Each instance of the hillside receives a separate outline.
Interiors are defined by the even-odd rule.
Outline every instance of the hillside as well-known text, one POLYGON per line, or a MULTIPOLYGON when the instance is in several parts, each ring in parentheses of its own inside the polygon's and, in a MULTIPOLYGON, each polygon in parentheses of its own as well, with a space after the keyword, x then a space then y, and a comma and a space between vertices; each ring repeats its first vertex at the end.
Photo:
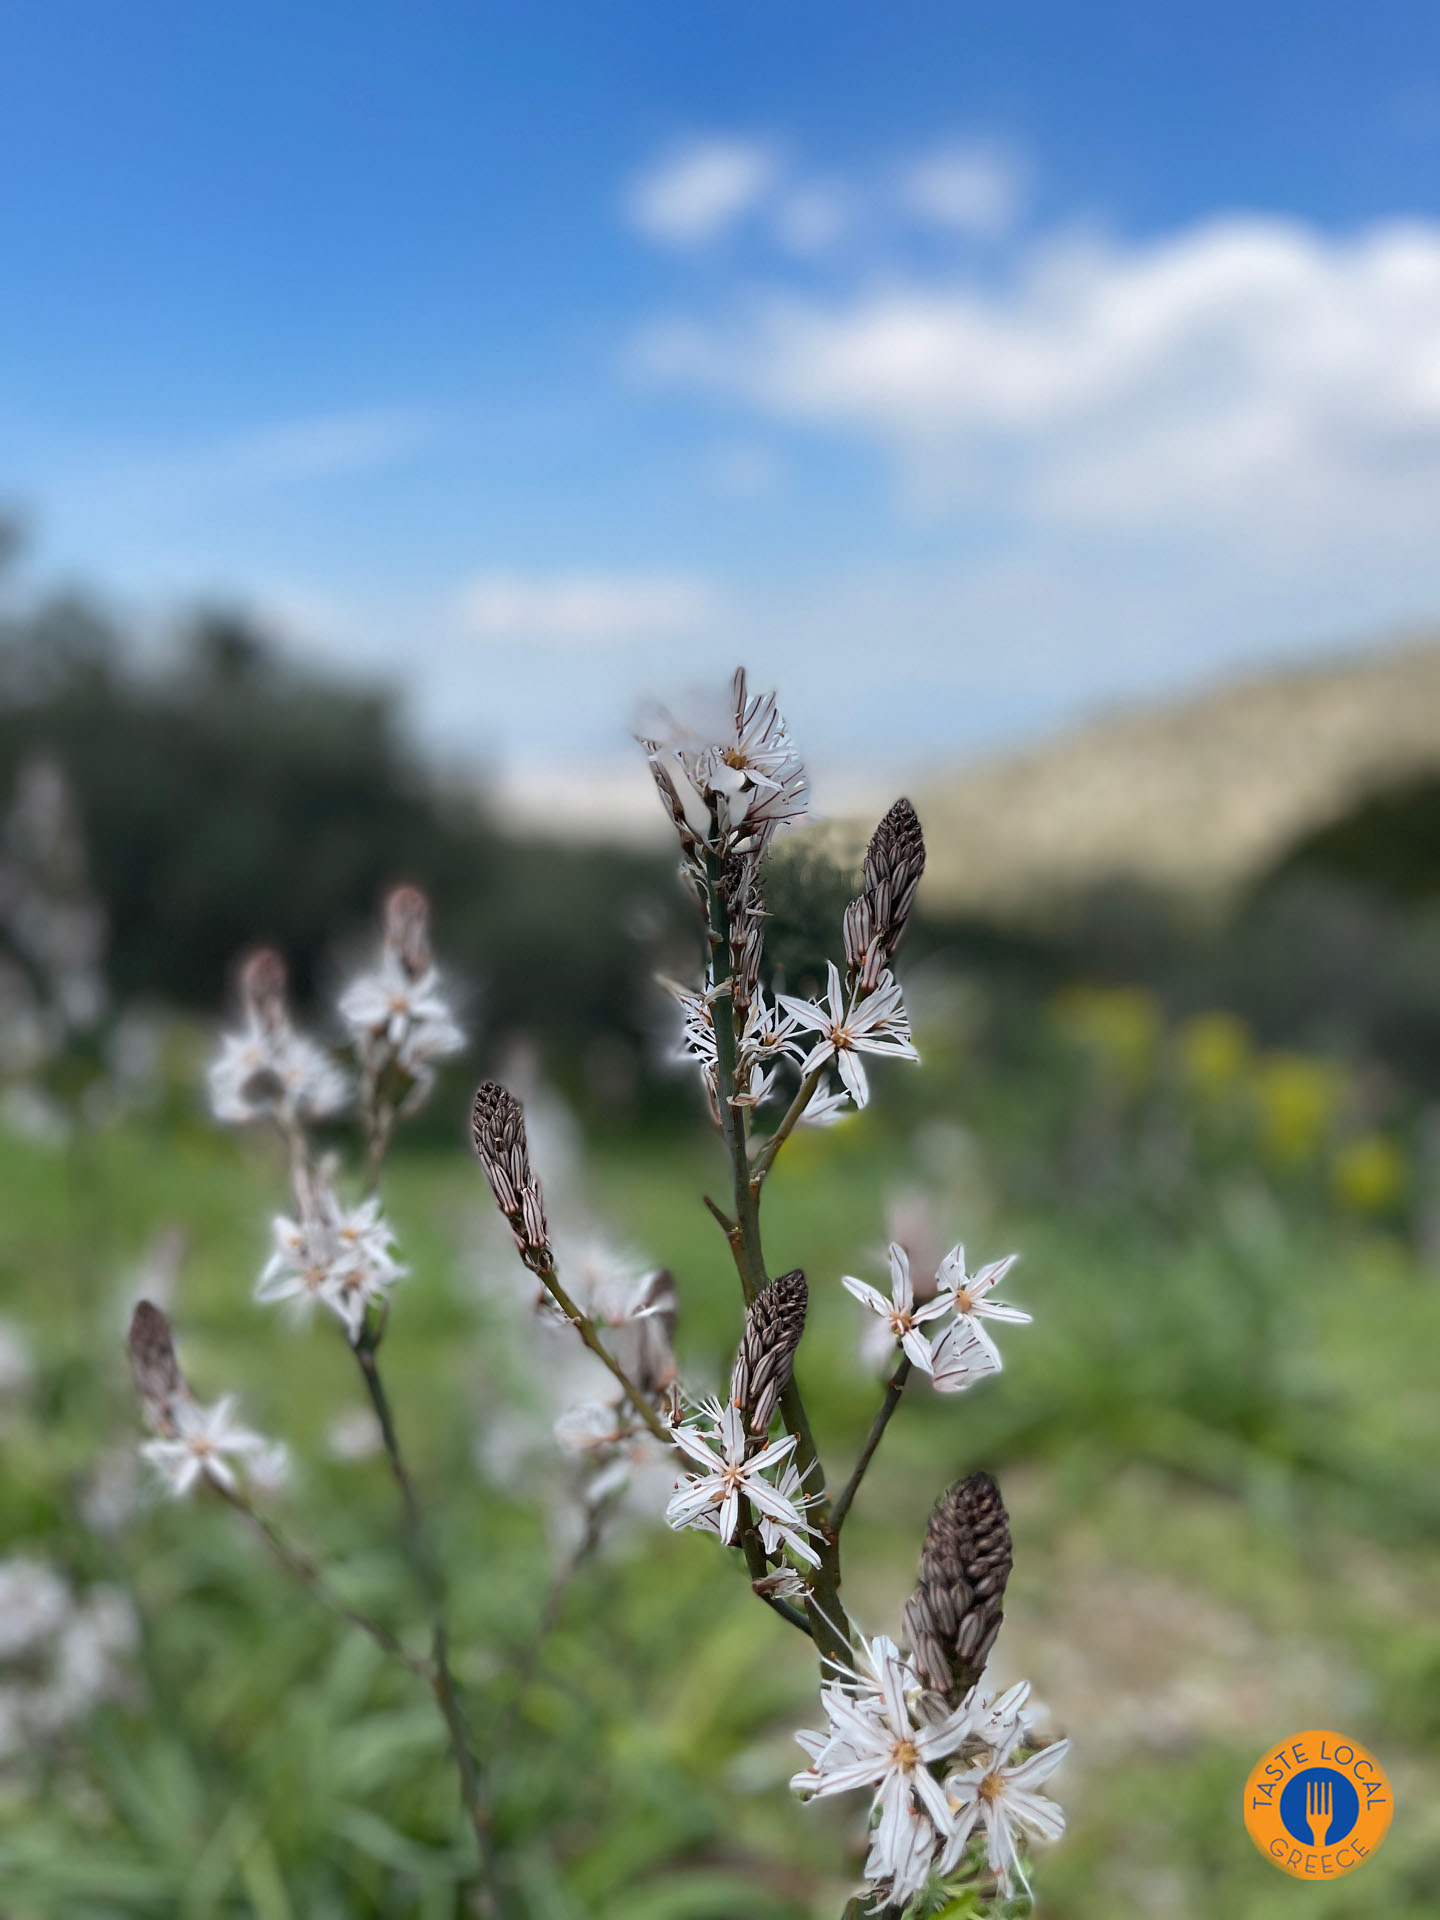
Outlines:
POLYGON ((1107 882, 1140 883, 1202 911, 1221 905, 1305 836, 1341 815, 1359 799, 1417 774, 1440 771, 1440 641, 1425 640, 1363 658, 1247 679, 1181 702, 1109 717, 914 792, 931 849, 925 889, 931 912, 973 912, 1029 924, 1052 919, 1079 895, 1107 882))

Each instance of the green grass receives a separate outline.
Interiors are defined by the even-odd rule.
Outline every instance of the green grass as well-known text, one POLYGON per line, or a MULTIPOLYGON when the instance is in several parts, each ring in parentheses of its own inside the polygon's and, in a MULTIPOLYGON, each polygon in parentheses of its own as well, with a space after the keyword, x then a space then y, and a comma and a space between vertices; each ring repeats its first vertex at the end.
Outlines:
MULTIPOLYGON (((1414 1919, 1440 1911, 1439 1405, 1432 1389, 1440 1288, 1397 1230, 1345 1219, 1238 1147, 1208 1158, 1192 1139, 1162 1179, 1146 1157, 1157 1120, 1142 1102, 1087 1137, 1087 1095, 1044 1060, 1021 1074, 942 1072, 928 1094, 895 1077, 882 1106, 833 1134, 799 1136, 771 1182, 765 1223, 770 1270, 805 1266, 814 1303, 799 1372, 832 1475, 846 1470, 879 1394, 857 1357, 858 1315, 838 1276, 879 1273, 888 1198, 922 1178, 977 1256, 1024 1250, 1008 1291, 1037 1316, 1033 1328, 1005 1329, 1006 1373, 956 1401, 917 1395, 900 1410, 847 1534, 847 1592, 867 1628, 895 1630, 931 1501, 951 1478, 981 1464, 999 1474, 1012 1510, 1017 1554, 1000 1654, 1007 1673, 1028 1672, 1076 1751, 1056 1782, 1072 1831, 1035 1869, 1044 1914, 1414 1919), (1240 1824, 1240 1786, 1262 1747, 1305 1725, 1338 1725, 1376 1749, 1398 1786, 1398 1815, 1383 1852, 1348 1880, 1301 1889, 1260 1859, 1240 1824)), ((225 1510, 148 1501, 110 1537, 84 1525, 81 1492, 99 1454, 137 1435, 121 1344, 121 1277, 164 1226, 180 1226, 189 1246, 174 1312, 185 1365, 203 1398, 235 1389, 254 1424, 292 1444, 300 1473, 276 1509, 350 1596, 418 1643, 422 1632, 382 1465, 328 1460, 324 1434, 358 1395, 354 1365, 329 1322, 295 1333, 249 1298, 283 1188, 264 1144, 190 1124, 131 1123, 61 1155, 5 1141, 0 1154, 0 1311, 26 1328, 39 1360, 34 1390, 3 1412, 0 1536, 88 1583, 117 1580, 131 1592, 145 1628, 130 1697, 0 1775, 0 1908, 9 1919, 449 1917, 470 1867, 436 1715, 417 1685, 293 1588, 225 1510)), ((628 1524, 570 1588, 559 1623, 522 1688, 553 1570, 540 1469, 499 1488, 475 1464, 483 1433, 512 1418, 538 1350, 496 1297, 529 1285, 494 1230, 483 1185, 460 1147, 398 1157, 388 1200, 413 1275, 400 1286, 382 1360, 451 1573, 456 1647, 494 1763, 497 1834, 524 1915, 554 1920, 837 1920, 855 1859, 855 1807, 800 1808, 784 1789, 799 1754, 788 1735, 817 1712, 808 1645, 749 1598, 741 1572, 707 1539, 628 1524)), ((702 1133, 597 1140, 568 1210, 587 1209, 680 1280, 686 1374, 711 1384, 728 1364, 740 1317, 733 1270, 698 1195, 724 1185, 718 1154, 702 1133)))

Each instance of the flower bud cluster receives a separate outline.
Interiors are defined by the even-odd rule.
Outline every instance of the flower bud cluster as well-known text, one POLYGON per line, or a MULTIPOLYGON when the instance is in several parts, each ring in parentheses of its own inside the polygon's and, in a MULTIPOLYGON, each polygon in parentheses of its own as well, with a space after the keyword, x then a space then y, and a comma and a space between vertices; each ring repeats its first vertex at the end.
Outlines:
POLYGON ((808 1287, 803 1271, 797 1269, 782 1275, 759 1292, 747 1311, 744 1331, 732 1372, 729 1400, 743 1411, 749 1430, 757 1436, 767 1434, 781 1398, 791 1379, 795 1353, 804 1330, 808 1303, 808 1287))
POLYGON ((844 918, 844 939, 847 968, 852 985, 865 994, 873 993, 883 981, 906 927, 925 863, 925 848, 919 820, 911 803, 903 798, 894 803, 874 832, 865 855, 862 894, 848 906, 844 918))
POLYGON ((530 1165, 523 1110, 518 1100, 497 1082, 487 1081, 477 1089, 472 1109, 472 1137, 475 1150, 501 1214, 506 1220, 521 1256, 534 1272, 553 1266, 553 1253, 541 1189, 530 1165))
POLYGON ((905 1608, 905 1620, 915 1668, 928 1688, 954 1704, 979 1680, 1003 1620, 1003 1596, 1013 1560, 1008 1516, 996 1482, 987 1474, 979 1471, 955 1483, 939 1500, 929 1521, 915 1589, 905 1608))

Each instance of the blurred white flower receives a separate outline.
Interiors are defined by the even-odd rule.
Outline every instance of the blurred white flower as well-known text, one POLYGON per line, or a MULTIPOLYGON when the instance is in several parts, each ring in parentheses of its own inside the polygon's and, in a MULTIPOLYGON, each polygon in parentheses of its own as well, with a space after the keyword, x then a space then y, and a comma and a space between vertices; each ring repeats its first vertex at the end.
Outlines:
POLYGON ((236 1492, 239 1482, 227 1456, 243 1457, 262 1453, 271 1445, 261 1436, 233 1422, 233 1396, 226 1396, 209 1409, 189 1400, 177 1400, 172 1410, 176 1436, 151 1439, 141 1444, 140 1453, 156 1466, 173 1496, 186 1496, 201 1478, 207 1478, 227 1492, 236 1492))
POLYGON ((0 1562, 0 1659, 13 1659, 29 1653, 59 1632, 71 1610, 70 1591, 61 1577, 44 1562, 22 1553, 0 1562))
POLYGON ((928 1374, 933 1370, 933 1357, 930 1343, 920 1326, 950 1311, 950 1300, 938 1298, 917 1306, 911 1281, 909 1259, 903 1247, 892 1241, 888 1251, 891 1279, 891 1298, 887 1300, 876 1288, 852 1276, 842 1276, 842 1286, 888 1326, 893 1337, 912 1364, 928 1374))
POLYGON ((860 1054, 884 1055, 918 1062, 919 1056, 913 1045, 898 983, 886 972, 874 992, 847 1004, 836 964, 827 961, 827 1002, 815 1004, 789 995, 779 994, 778 1000, 800 1026, 817 1031, 821 1035, 802 1063, 802 1072, 807 1076, 833 1059, 842 1080, 858 1108, 866 1106, 870 1088, 860 1054))
POLYGON ((393 1234, 382 1213, 379 1197, 371 1195, 349 1210, 340 1205, 328 1170, 323 1168, 310 1180, 298 1220, 279 1215, 273 1222, 273 1250, 254 1291, 260 1303, 293 1302, 302 1310, 318 1300, 342 1320, 352 1341, 358 1338, 369 1304, 385 1299, 391 1286, 408 1271, 393 1258, 393 1234))
POLYGON ((341 995, 337 1008, 349 1028, 367 1071, 380 1072, 388 1056, 410 1079, 423 1084, 427 1092, 433 1077, 433 1063, 462 1051, 467 1041, 440 992, 440 976, 433 964, 412 975, 402 954, 387 944, 375 968, 354 980, 341 995))
POLYGON ((346 1463, 358 1462, 377 1456, 383 1446, 383 1437, 378 1420, 370 1408, 357 1406, 345 1410, 333 1418, 326 1430, 326 1449, 332 1459, 346 1463))
POLYGON ((125 1686, 125 1660, 138 1642, 138 1627, 130 1602, 118 1588, 98 1585, 79 1598, 54 1567, 24 1552, 0 1562, 0 1762, 27 1757, 38 1744, 68 1730, 104 1699, 117 1696, 125 1686))
POLYGON ((71 1134, 71 1122, 63 1107, 43 1089, 21 1083, 7 1086, 0 1097, 0 1121, 8 1131, 32 1145, 55 1149, 64 1146, 71 1134))
POLYGON ((563 1412, 554 1423, 553 1431, 556 1442, 565 1451, 581 1455, 606 1449, 618 1443, 627 1434, 629 1424, 620 1405, 593 1401, 585 1401, 563 1412))
POLYGON ((344 1108, 350 1097, 349 1081, 321 1047, 287 1027, 268 1028, 252 1019, 242 1033, 223 1036, 220 1053, 207 1072, 214 1118, 226 1124, 247 1124, 274 1118, 286 1122, 319 1120, 344 1108))
POLYGON ((31 1706, 31 1717, 47 1731, 59 1731, 84 1715, 95 1702, 115 1692, 121 1662, 134 1651, 139 1639, 138 1623, 128 1598, 116 1586, 96 1585, 70 1612, 60 1630, 54 1651, 50 1685, 38 1694, 31 1706))

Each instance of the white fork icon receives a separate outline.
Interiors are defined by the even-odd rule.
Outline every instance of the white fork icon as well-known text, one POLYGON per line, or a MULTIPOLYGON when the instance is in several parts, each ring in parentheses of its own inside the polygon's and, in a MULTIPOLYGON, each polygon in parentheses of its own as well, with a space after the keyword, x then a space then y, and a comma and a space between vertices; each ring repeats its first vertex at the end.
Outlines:
POLYGON ((1306 1781, 1306 1817, 1311 1833, 1311 1844, 1317 1849, 1323 1848, 1333 1819, 1333 1784, 1329 1779, 1313 1780, 1306 1781))

